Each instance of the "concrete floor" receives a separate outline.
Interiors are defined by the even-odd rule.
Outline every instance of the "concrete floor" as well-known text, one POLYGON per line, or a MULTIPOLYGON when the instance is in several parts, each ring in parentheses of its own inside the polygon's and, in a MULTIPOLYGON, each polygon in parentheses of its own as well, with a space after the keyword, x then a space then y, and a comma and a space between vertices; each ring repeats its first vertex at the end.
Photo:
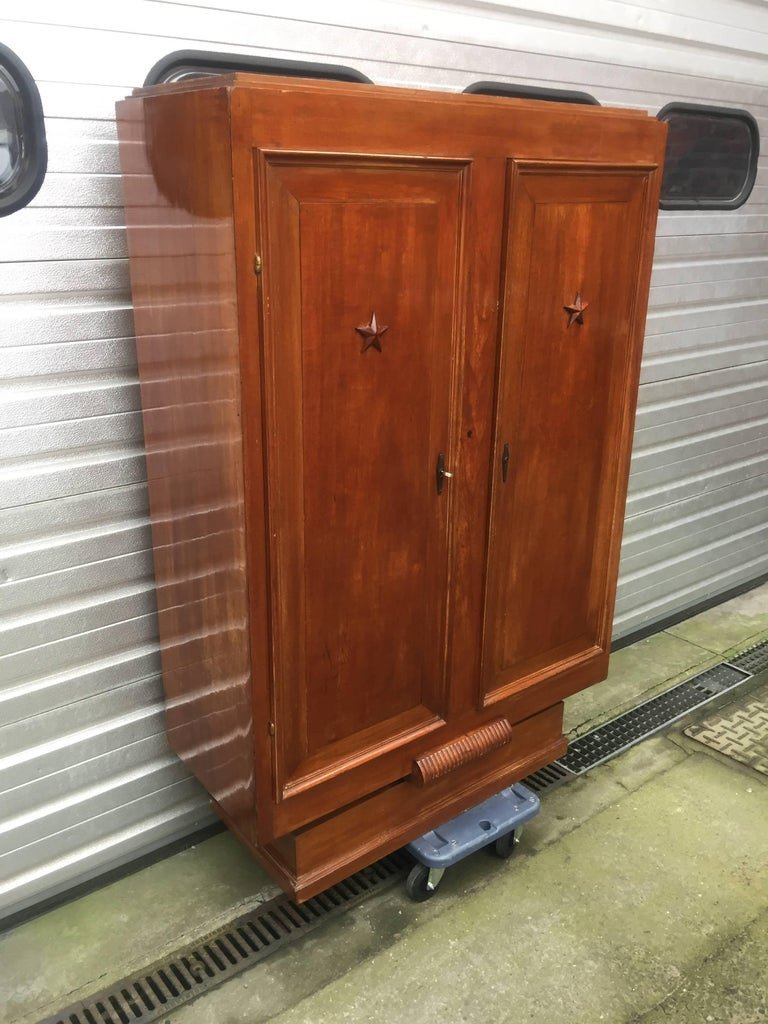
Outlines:
MULTIPOLYGON (((517 855, 506 863, 479 853, 448 873, 435 900, 416 906, 397 888, 371 900, 166 1018, 173 1024, 233 1024, 240 1021, 300 1024, 524 1021, 545 1024, 662 1024, 755 1024, 768 1021, 768 779, 697 744, 673 728, 545 797, 541 815, 527 827, 517 855)), ((229 835, 221 835, 23 925, 0 938, 0 1024, 30 1024, 202 934, 275 892, 271 884, 229 835)), ((574 736, 662 689, 768 637, 768 586, 762 587, 615 654, 609 680, 569 700, 567 726, 574 736)))

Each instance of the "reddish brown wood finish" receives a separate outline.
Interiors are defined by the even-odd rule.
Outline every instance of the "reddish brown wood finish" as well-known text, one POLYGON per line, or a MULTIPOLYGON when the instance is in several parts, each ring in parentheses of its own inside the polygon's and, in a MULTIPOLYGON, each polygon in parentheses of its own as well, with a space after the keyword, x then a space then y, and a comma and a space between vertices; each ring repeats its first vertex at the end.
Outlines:
POLYGON ((429 751, 415 760, 412 775, 415 782, 420 785, 429 784, 478 758, 509 743, 513 737, 513 731, 507 718, 497 718, 475 729, 471 730, 457 739, 434 750, 429 751))
POLYGON ((255 847, 249 817, 234 818, 222 812, 223 819, 253 851, 264 866, 279 883, 302 899, 307 899, 379 857, 392 852, 423 833, 562 755, 568 747, 562 733, 562 704, 556 704, 537 715, 513 726, 508 744, 422 788, 407 780, 402 780, 315 823, 270 843, 255 847))
POLYGON ((254 793, 239 371, 230 149, 226 131, 228 96, 224 88, 176 95, 169 106, 162 98, 128 99, 117 108, 142 404, 168 734, 171 744, 222 807, 231 813, 254 806, 254 793), (180 166, 205 168, 205 173, 179 172, 180 166))
POLYGON ((635 319, 637 271, 642 259, 649 179, 654 168, 513 163, 510 169, 510 200, 496 425, 484 655, 484 700, 490 703, 582 664, 595 662, 595 681, 600 678, 599 657, 608 651, 616 578, 610 571, 612 547, 624 507, 629 422, 626 412, 633 407, 637 384, 634 374, 643 334, 635 319), (508 480, 503 482, 501 461, 505 444, 509 451, 508 480))
POLYGON ((174 744, 209 788, 223 817, 284 884, 304 898, 563 752, 560 699, 605 674, 665 127, 635 112, 239 75, 143 91, 120 107, 159 593, 165 682, 174 744), (179 267, 149 257, 185 238, 190 250, 179 267), (509 744, 492 743, 499 720, 508 723, 509 744), (438 494, 436 468, 441 453, 448 473, 438 494), (225 736, 232 761, 216 757, 225 736), (137 150, 143 178, 133 179, 137 150), (507 445, 507 483, 500 464, 507 445))
POLYGON ((431 731, 445 716, 445 623, 448 588, 448 495, 435 495, 434 468, 437 452, 452 449, 452 369, 460 359, 460 290, 457 275, 461 254, 465 163, 355 157, 258 153, 256 174, 265 215, 262 286, 272 299, 264 316, 263 353, 270 520, 280 525, 272 546, 272 621, 274 625, 274 719, 277 724, 276 801, 336 778, 345 803, 370 791, 370 781, 359 773, 354 784, 344 773, 388 747, 431 731), (360 347, 356 324, 373 305, 383 312, 389 328, 385 351, 360 347))

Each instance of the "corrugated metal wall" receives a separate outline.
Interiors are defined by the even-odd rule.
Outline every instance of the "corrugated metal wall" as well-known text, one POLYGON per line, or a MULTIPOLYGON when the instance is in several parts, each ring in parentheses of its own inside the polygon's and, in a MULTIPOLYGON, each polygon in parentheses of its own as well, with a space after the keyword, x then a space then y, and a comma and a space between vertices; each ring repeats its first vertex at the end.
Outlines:
MULTIPOLYGON (((178 48, 198 48, 324 60, 356 66, 377 82, 459 90, 472 81, 491 78, 590 90, 603 103, 658 109, 673 99, 747 107, 768 130, 768 10, 759 3, 706 0, 690 3, 643 0, 644 4, 585 0, 575 12, 569 0, 405 3, 377 0, 353 6, 339 0, 243 4, 250 12, 232 11, 236 3, 131 1, 106 4, 28 0, 0 18, 0 39, 26 62, 41 87, 51 157, 47 179, 32 206, 0 221, 0 446, 0 914, 12 911, 188 832, 209 819, 204 794, 180 767, 164 742, 140 424, 113 107, 159 58, 178 48)), ((768 332, 768 178, 763 161, 751 201, 735 213, 667 213, 661 215, 616 629, 620 635, 768 570, 768 332)))

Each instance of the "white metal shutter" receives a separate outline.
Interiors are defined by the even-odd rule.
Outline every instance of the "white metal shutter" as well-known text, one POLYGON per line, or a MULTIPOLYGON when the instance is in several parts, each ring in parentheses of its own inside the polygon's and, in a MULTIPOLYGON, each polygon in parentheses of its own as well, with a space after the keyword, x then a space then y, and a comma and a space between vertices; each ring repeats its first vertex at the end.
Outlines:
MULTIPOLYGON (((219 0, 190 0, 186 5, 134 0, 105 4, 28 0, 0 20, 0 38, 24 60, 39 84, 47 120, 50 171, 33 205, 0 221, 0 780, 0 917, 181 836, 210 820, 206 800, 165 744, 124 228, 113 107, 160 58, 179 48, 222 50, 350 64, 380 83, 461 90, 472 81, 494 79, 590 91, 603 103, 657 110, 672 99, 745 107, 768 129, 768 64, 762 40, 768 38, 768 10, 719 0, 700 0, 691 16, 691 5, 645 0, 642 5, 554 0, 410 3, 289 0, 243 4, 244 14, 219 0)), ((768 430, 768 219, 765 162, 748 205, 733 213, 661 214, 616 622, 619 636, 768 571, 768 430)))

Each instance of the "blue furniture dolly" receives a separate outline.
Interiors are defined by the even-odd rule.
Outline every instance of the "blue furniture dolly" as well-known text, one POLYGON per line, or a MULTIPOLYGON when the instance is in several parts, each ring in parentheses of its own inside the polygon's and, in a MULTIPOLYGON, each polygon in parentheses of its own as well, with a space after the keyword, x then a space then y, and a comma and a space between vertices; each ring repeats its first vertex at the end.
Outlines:
POLYGON ((431 898, 437 890, 446 869, 482 847, 491 846, 498 857, 505 859, 511 856, 519 839, 522 825, 533 818, 540 810, 540 799, 523 784, 518 782, 408 844, 407 849, 419 862, 411 870, 406 881, 406 890, 411 899, 421 902, 431 898))

